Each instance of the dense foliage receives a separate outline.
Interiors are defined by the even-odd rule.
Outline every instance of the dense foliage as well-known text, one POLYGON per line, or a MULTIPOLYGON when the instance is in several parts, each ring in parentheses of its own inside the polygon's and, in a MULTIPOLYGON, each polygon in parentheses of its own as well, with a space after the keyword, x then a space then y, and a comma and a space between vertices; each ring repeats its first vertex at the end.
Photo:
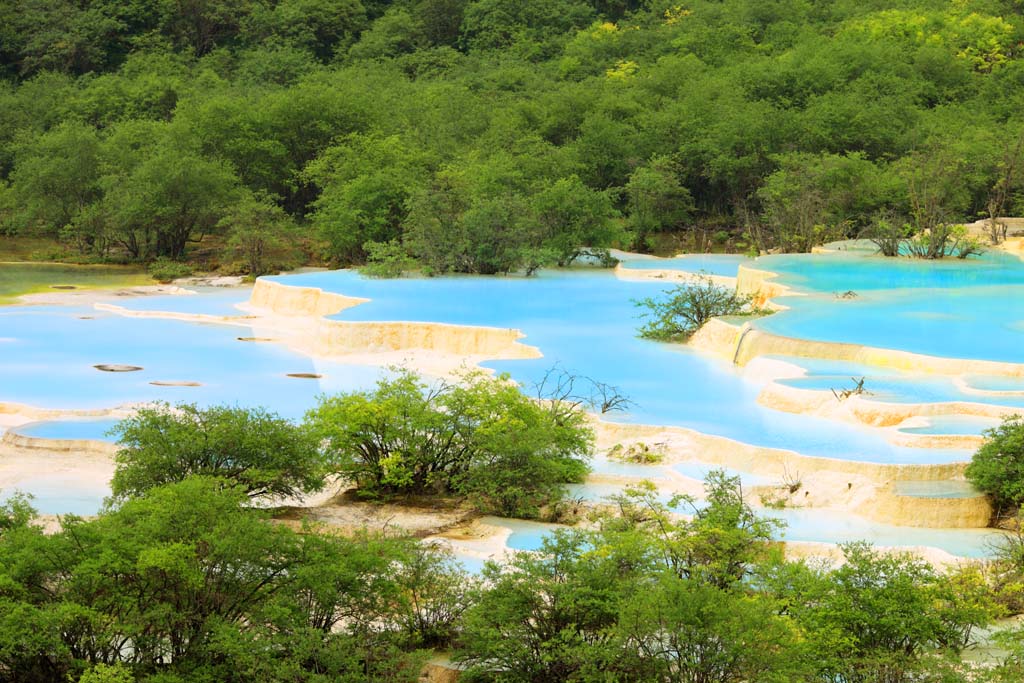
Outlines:
MULTIPOLYGON (((202 2, 14 0, 0 6, 0 231, 58 237, 79 259, 197 258, 254 274, 303 258, 325 256, 338 263, 359 263, 372 255, 415 258, 429 272, 501 273, 572 261, 610 246, 804 250, 834 236, 921 234, 920 256, 963 253, 949 233, 951 222, 1003 215, 1020 209, 1024 64, 1019 58, 1024 26, 1016 0, 927 0, 811 2, 807 0, 619 0, 327 0, 206 0, 202 2), (395 244, 400 252, 374 250, 374 244, 395 244)), ((992 238, 1006 237, 993 222, 992 238)))
POLYGON ((165 683, 280 681, 337 682, 387 681, 395 683, 416 681, 422 659, 415 652, 422 645, 436 645, 444 627, 433 615, 457 615, 465 579, 442 557, 426 563, 423 555, 435 552, 408 541, 302 533, 268 522, 263 514, 247 506, 245 491, 225 486, 225 481, 195 477, 153 489, 90 522, 67 516, 56 533, 46 536, 30 522, 23 503, 17 502, 0 511, 0 592, 0 679, 28 683, 140 680, 165 683))
POLYGON ((985 432, 986 441, 973 456, 965 471, 965 476, 981 491, 989 495, 998 513, 1011 513, 1024 504, 1024 420, 1019 416, 1011 416, 1003 421, 1001 425, 985 432))
POLYGON ((483 509, 511 516, 534 516, 540 507, 562 498, 565 483, 580 481, 589 469, 586 463, 594 440, 584 411, 558 402, 539 402, 526 396, 507 376, 490 377, 478 372, 465 373, 458 383, 428 383, 413 373, 404 370, 391 379, 381 380, 375 390, 322 398, 306 418, 312 433, 325 442, 330 468, 356 483, 363 494, 400 493, 404 494, 453 493, 467 496, 483 509))
POLYGON ((482 582, 465 575, 446 552, 410 539, 339 535, 334 530, 305 527, 299 533, 252 507, 245 491, 225 481, 196 475, 125 499, 90 521, 69 516, 48 536, 36 524, 29 503, 17 497, 0 506, 0 679, 19 682, 174 683, 181 681, 401 682, 418 680, 426 648, 449 648, 466 668, 463 680, 505 682, 825 683, 998 682, 1017 680, 1024 654, 1024 634, 1010 629, 1000 636, 1008 654, 998 666, 977 669, 960 661, 958 654, 975 641, 974 630, 999 613, 995 598, 1020 597, 1021 554, 1004 554, 998 571, 1017 584, 997 591, 982 572, 970 566, 939 572, 912 556, 877 552, 862 543, 844 546, 845 563, 837 567, 784 560, 771 540, 778 524, 760 518, 745 504, 738 481, 715 471, 706 481, 706 502, 680 497, 664 504, 651 483, 629 489, 595 512, 589 527, 555 531, 537 552, 516 553, 503 565, 487 563, 482 582))
POLYGON ((737 294, 734 290, 715 282, 711 276, 702 274, 695 277, 693 282, 679 285, 663 293, 663 298, 646 298, 635 302, 642 310, 641 316, 645 321, 638 331, 641 337, 661 341, 685 341, 695 333, 710 319, 719 316, 750 315, 763 312, 754 306, 752 296, 737 294))
POLYGON ((118 440, 117 466, 111 485, 113 495, 118 498, 135 497, 154 487, 178 481, 193 475, 205 475, 221 478, 241 487, 251 497, 285 497, 320 490, 324 484, 325 464, 314 439, 307 430, 265 410, 220 406, 201 408, 191 404, 159 404, 139 410, 114 428, 113 434, 118 440))

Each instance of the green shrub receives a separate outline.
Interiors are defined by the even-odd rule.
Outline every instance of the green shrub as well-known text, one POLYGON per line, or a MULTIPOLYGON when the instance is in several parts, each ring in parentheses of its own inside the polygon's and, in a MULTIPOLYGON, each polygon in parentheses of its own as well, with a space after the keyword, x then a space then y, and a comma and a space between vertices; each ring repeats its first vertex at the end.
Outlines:
POLYGON ((983 432, 988 439, 974 455, 965 472, 967 479, 983 492, 989 495, 998 512, 1007 512, 1014 508, 1019 508, 1024 501, 1024 418, 1016 415, 1006 418, 1000 426, 983 432))
POLYGON ((375 390, 321 398, 318 406, 307 414, 307 423, 324 445, 333 470, 357 484, 363 494, 451 494, 465 496, 482 510, 510 516, 536 516, 542 507, 563 498, 564 484, 583 480, 594 435, 581 408, 560 401, 540 402, 527 397, 505 375, 494 378, 479 372, 465 373, 457 383, 427 384, 421 377, 405 369, 395 377, 380 381, 375 390))
POLYGON ((120 446, 116 459, 117 467, 110 485, 115 498, 124 499, 141 495, 154 487, 176 482, 193 475, 218 477, 241 487, 251 498, 289 496, 320 490, 324 486, 323 463, 315 442, 306 430, 279 416, 259 408, 216 406, 201 408, 191 404, 170 405, 160 403, 141 409, 133 416, 122 421, 113 429, 120 446))
POLYGON ((410 256, 398 240, 392 240, 388 242, 379 242, 369 241, 362 245, 367 254, 367 263, 358 270, 367 277, 384 278, 397 278, 409 271, 416 270, 419 265, 415 259, 410 256))
POLYGON ((147 270, 152 278, 162 283, 168 283, 175 279, 191 276, 193 271, 190 265, 165 258, 159 258, 148 265, 147 270))
POLYGON ((726 287, 718 284, 706 273, 700 273, 693 283, 681 284, 665 292, 668 298, 662 299, 645 298, 634 303, 645 310, 640 316, 648 321, 639 328, 639 335, 644 338, 660 341, 682 342, 688 339, 707 321, 717 316, 761 314, 765 312, 755 307, 749 295, 740 295, 726 287))

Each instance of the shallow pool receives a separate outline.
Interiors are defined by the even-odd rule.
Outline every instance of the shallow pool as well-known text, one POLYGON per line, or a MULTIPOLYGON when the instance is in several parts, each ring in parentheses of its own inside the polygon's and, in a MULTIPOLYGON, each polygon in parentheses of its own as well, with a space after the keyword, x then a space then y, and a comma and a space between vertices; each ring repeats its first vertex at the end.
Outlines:
POLYGON ((45 263, 0 263, 0 303, 5 303, 20 295, 36 292, 52 292, 99 287, 105 288, 156 284, 147 274, 137 268, 114 266, 81 266, 45 263))
POLYGON ((60 472, 39 475, 19 481, 15 487, 0 488, 0 501, 4 501, 16 491, 30 494, 32 498, 29 504, 41 514, 61 514, 94 515, 101 508, 104 499, 110 492, 106 486, 94 486, 84 482, 73 473, 60 472))
POLYGON ((192 402, 202 405, 222 403, 264 407, 296 419, 312 406, 318 394, 370 387, 384 372, 377 368, 311 359, 275 344, 238 341, 238 337, 253 335, 251 328, 144 318, 132 318, 100 313, 89 307, 0 307, 0 338, 5 338, 0 356, 0 400, 47 408, 102 408, 147 401, 192 402), (97 364, 124 364, 143 368, 134 372, 102 372, 93 366, 97 364), (322 374, 317 380, 288 377, 288 373, 322 374), (194 382, 200 386, 167 386, 168 382, 194 382))
POLYGON ((964 451, 908 448, 891 445, 884 437, 858 427, 831 420, 779 413, 756 403, 761 386, 746 379, 733 365, 682 346, 650 342, 636 337, 638 310, 633 301, 666 290, 664 283, 619 281, 611 272, 544 272, 534 278, 451 278, 379 280, 363 278, 353 271, 334 271, 270 278, 276 281, 368 298, 372 301, 346 310, 334 317, 345 320, 418 321, 519 328, 527 335, 523 342, 540 348, 544 359, 488 362, 486 366, 509 373, 529 388, 554 364, 619 387, 636 403, 628 415, 608 415, 612 419, 651 424, 679 425, 757 445, 795 450, 804 454, 870 461, 912 463, 957 461, 968 456, 964 451))
POLYGON ((757 327, 776 334, 805 339, 851 343, 945 357, 1024 363, 1024 310, 1017 304, 1024 296, 1024 264, 1019 258, 1002 252, 988 252, 981 258, 927 261, 905 258, 893 259, 859 253, 766 256, 755 260, 753 267, 779 273, 778 281, 808 295, 785 297, 776 300, 791 309, 755 321, 757 327), (845 300, 835 295, 851 291, 857 296, 845 300))
POLYGON ((937 498, 973 498, 982 495, 973 485, 966 481, 954 480, 897 480, 894 484, 895 491, 898 495, 912 497, 937 498))
POLYGON ((996 427, 1001 423, 1000 419, 966 415, 943 415, 926 417, 927 424, 922 426, 900 427, 899 432, 915 434, 936 435, 980 435, 985 431, 996 427))
POLYGON ((35 422, 16 427, 12 431, 18 434, 35 438, 59 440, 90 440, 111 441, 115 438, 108 433, 119 423, 117 419, 105 418, 101 419, 75 419, 35 422))

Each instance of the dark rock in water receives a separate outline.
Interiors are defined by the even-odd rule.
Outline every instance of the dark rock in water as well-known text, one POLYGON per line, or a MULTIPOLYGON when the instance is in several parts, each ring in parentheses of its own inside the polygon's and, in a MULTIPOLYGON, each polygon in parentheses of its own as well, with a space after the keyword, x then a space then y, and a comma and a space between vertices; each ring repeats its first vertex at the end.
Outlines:
POLYGON ((238 341, 249 342, 272 342, 277 341, 273 338, 259 337, 238 337, 236 338, 238 341))
POLYGON ((313 373, 287 373, 288 377, 308 379, 318 379, 322 377, 322 375, 313 373))
POLYGON ((198 387, 203 385, 200 382, 190 381, 158 381, 150 381, 149 384, 155 386, 178 387, 198 387))
POLYGON ((72 285, 51 285, 51 289, 62 290, 74 290, 79 287, 72 285))
POLYGON ((101 371, 108 372, 131 372, 143 370, 142 367, 130 365, 112 364, 98 364, 93 366, 95 368, 101 371))

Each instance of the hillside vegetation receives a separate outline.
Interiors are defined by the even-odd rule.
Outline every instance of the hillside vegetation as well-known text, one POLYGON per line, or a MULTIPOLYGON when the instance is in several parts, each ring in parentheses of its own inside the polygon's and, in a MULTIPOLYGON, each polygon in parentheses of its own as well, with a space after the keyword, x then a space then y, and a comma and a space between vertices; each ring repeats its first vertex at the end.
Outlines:
POLYGON ((1017 209, 1021 175, 1024 65, 1020 59, 1024 28, 1018 0, 785 0, 667 1, 605 0, 189 0, 14 0, 0 5, 0 234, 59 238, 63 255, 86 260, 194 259, 201 239, 207 263, 254 274, 285 262, 324 258, 336 264, 360 264, 371 254, 385 273, 419 266, 430 272, 499 273, 573 261, 613 245, 648 250, 807 250, 826 239, 867 234, 907 234, 1017 209))

